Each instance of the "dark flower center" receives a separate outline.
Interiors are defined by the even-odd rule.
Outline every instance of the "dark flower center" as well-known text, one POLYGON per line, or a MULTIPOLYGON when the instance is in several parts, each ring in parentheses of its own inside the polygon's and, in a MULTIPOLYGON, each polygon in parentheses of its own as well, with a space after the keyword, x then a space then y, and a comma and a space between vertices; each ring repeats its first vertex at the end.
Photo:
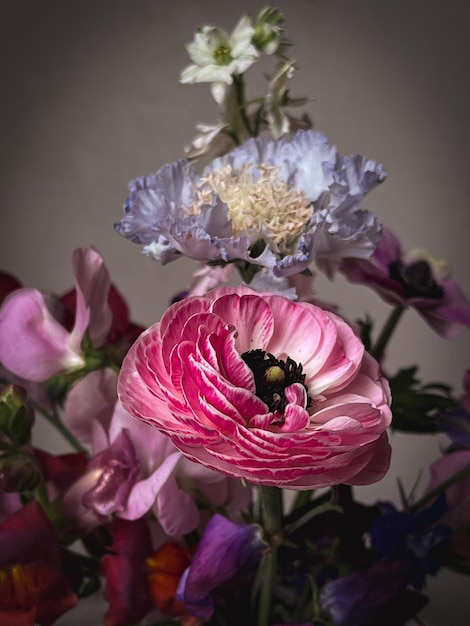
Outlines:
MULTIPOLYGON (((254 376, 256 388, 256 395, 269 406, 270 411, 283 413, 288 401, 284 392, 287 387, 295 383, 300 383, 308 393, 308 390, 305 384, 305 375, 302 371, 302 365, 297 363, 289 357, 285 361, 278 359, 271 354, 259 349, 244 352, 241 357, 252 371, 254 376)), ((311 405, 311 400, 307 395, 307 407, 311 405)))
POLYGON ((391 278, 399 283, 403 287, 405 298, 419 297, 433 299, 438 299, 442 298, 444 294, 444 290, 435 280, 429 263, 425 260, 418 260, 406 266, 402 261, 395 261, 389 264, 389 274, 391 278))

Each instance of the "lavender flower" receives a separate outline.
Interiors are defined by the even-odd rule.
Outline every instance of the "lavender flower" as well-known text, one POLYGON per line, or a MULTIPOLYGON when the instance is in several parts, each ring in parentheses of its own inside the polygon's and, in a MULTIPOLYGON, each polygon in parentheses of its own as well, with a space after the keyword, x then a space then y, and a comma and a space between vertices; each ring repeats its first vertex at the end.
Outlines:
POLYGON ((193 165, 184 160, 166 165, 153 175, 136 179, 129 184, 130 194, 125 204, 125 217, 114 226, 118 232, 130 240, 143 245, 143 252, 164 264, 184 255, 199 261, 241 261, 271 269, 278 276, 287 276, 306 270, 316 258, 370 257, 380 239, 381 227, 373 214, 358 208, 363 196, 385 178, 383 167, 360 156, 342 157, 322 133, 311 131, 298 131, 292 139, 273 140, 263 137, 252 139, 225 155, 216 159, 199 175, 193 165))

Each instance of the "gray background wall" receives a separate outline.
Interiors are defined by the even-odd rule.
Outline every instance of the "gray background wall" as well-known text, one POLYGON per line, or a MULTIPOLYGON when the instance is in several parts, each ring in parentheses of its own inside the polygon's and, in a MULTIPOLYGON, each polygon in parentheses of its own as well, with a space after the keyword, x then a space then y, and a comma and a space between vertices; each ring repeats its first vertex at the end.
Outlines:
MULTIPOLYGON (((120 218, 128 180, 182 156, 182 148, 192 137, 194 123, 215 120, 216 110, 206 85, 186 86, 178 84, 179 71, 189 63, 184 47, 199 24, 212 23, 230 30, 243 12, 257 12, 266 2, 255 0, 172 0, 2 0, 1 46, 1 225, 0 266, 21 278, 26 285, 60 293, 72 286, 71 253, 75 247, 93 245, 103 254, 114 280, 131 303, 134 319, 147 324, 159 319, 174 291, 188 283, 194 265, 184 259, 163 268, 141 256, 138 247, 118 237, 111 225, 120 218)), ((427 0, 281 0, 276 4, 285 14, 287 35, 297 43, 293 51, 299 67, 292 93, 312 96, 309 112, 316 124, 344 154, 359 152, 385 164, 388 181, 370 195, 365 204, 401 236, 405 248, 420 246, 452 261, 456 278, 470 297, 468 181, 470 169, 470 127, 467 108, 470 95, 468 40, 470 11, 465 0, 446 3, 427 0)), ((452 344, 440 339, 411 311, 402 322, 389 355, 389 370, 420 361, 424 380, 441 379, 459 388, 463 372, 469 365, 469 331, 452 344)), ((392 436, 394 456, 391 474, 380 484, 357 493, 362 499, 397 498, 397 475, 410 487, 423 467, 421 485, 427 484, 426 465, 440 454, 438 439, 392 436)), ((432 582, 433 601, 424 614, 430 626, 464 625, 463 600, 469 581, 447 574, 432 582)), ((319 297, 343 303, 344 312, 354 318, 366 310, 382 321, 388 310, 374 293, 356 286, 322 280, 319 284, 319 297)), ((63 449, 61 441, 44 428, 37 443, 63 449)), ((60 624, 75 623, 70 614, 60 624)), ((255 70, 252 86, 260 79, 255 70)))

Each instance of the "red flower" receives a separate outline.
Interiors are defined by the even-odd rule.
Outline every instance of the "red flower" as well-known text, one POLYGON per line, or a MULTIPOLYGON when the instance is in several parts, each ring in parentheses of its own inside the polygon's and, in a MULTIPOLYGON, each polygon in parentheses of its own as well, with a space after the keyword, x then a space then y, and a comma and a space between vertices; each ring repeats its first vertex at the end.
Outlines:
POLYGON ((0 272, 0 305, 9 294, 17 289, 21 289, 22 285, 15 277, 9 274, 4 272, 0 272))
POLYGON ((71 590, 61 568, 60 552, 55 528, 36 501, 32 501, 6 518, 0 525, 0 623, 15 626, 51 625, 64 613, 76 605, 77 597, 71 590))
POLYGON ((151 603, 145 592, 145 559, 151 552, 152 547, 150 533, 147 523, 143 518, 133 521, 114 518, 111 525, 111 530, 113 537, 113 543, 111 547, 111 553, 102 558, 102 567, 106 582, 105 596, 109 604, 104 622, 105 626, 122 626, 126 624, 137 622, 151 610, 151 603))

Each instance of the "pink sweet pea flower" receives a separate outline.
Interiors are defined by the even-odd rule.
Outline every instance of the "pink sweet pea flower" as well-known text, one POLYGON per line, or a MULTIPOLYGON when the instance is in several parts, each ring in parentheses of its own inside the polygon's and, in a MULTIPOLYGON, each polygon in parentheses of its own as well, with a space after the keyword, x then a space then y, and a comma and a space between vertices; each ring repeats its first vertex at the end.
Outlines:
POLYGON ((58 540, 55 528, 37 501, 32 501, 15 511, 0 524, 0 623, 21 626, 31 626, 35 624, 46 626, 53 624, 61 615, 76 605, 77 597, 71 590, 68 582, 63 574, 58 540))
POLYGON ((344 259, 339 268, 351 282, 368 285, 377 291, 384 300, 392 304, 407 307, 413 307, 438 334, 447 339, 453 339, 466 327, 470 326, 470 304, 461 291, 457 283, 449 278, 449 270, 446 263, 418 250, 405 255, 402 252, 399 240, 390 230, 384 228, 382 238, 371 259, 344 259))
POLYGON ((6 299, 0 312, 0 360, 4 366, 14 374, 30 381, 41 382, 59 373, 79 368, 85 363, 80 344, 87 329, 94 349, 102 345, 109 331, 111 323, 111 314, 107 301, 110 281, 108 272, 100 255, 95 249, 76 249, 73 255, 73 267, 75 275, 77 292, 75 322, 72 331, 68 332, 54 317, 49 310, 44 296, 36 289, 20 289, 15 291, 6 299))
MULTIPOLYGON (((111 283, 108 291, 107 302, 112 318, 109 330, 105 340, 101 342, 99 347, 103 346, 108 346, 119 347, 124 355, 144 328, 131 322, 129 308, 127 303, 115 285, 111 283)), ((63 324, 67 329, 71 331, 74 325, 75 313, 77 305, 77 290, 74 288, 61 296, 60 300, 64 308, 64 315, 63 324)))
POLYGON ((126 410, 169 436, 177 448, 189 458, 217 471, 255 483, 301 489, 327 486, 339 483, 366 484, 379 480, 388 469, 390 452, 385 431, 391 420, 389 386, 380 374, 377 363, 364 351, 363 345, 344 320, 311 304, 293 302, 281 296, 255 292, 245 287, 216 289, 205 296, 187 298, 172 305, 160 321, 141 335, 124 360, 118 384, 119 395, 126 410))
POLYGON ((206 495, 215 506, 227 506, 229 510, 246 508, 249 503, 249 490, 222 475, 204 468, 185 459, 168 438, 146 424, 131 417, 117 399, 117 375, 109 370, 99 370, 90 373, 70 391, 65 405, 64 420, 74 434, 91 447, 92 458, 84 475, 68 490, 63 499, 63 513, 74 517, 81 530, 90 530, 113 513, 124 519, 135 520, 152 511, 168 535, 181 535, 196 529, 201 522, 200 514, 190 490, 196 488, 206 495))

